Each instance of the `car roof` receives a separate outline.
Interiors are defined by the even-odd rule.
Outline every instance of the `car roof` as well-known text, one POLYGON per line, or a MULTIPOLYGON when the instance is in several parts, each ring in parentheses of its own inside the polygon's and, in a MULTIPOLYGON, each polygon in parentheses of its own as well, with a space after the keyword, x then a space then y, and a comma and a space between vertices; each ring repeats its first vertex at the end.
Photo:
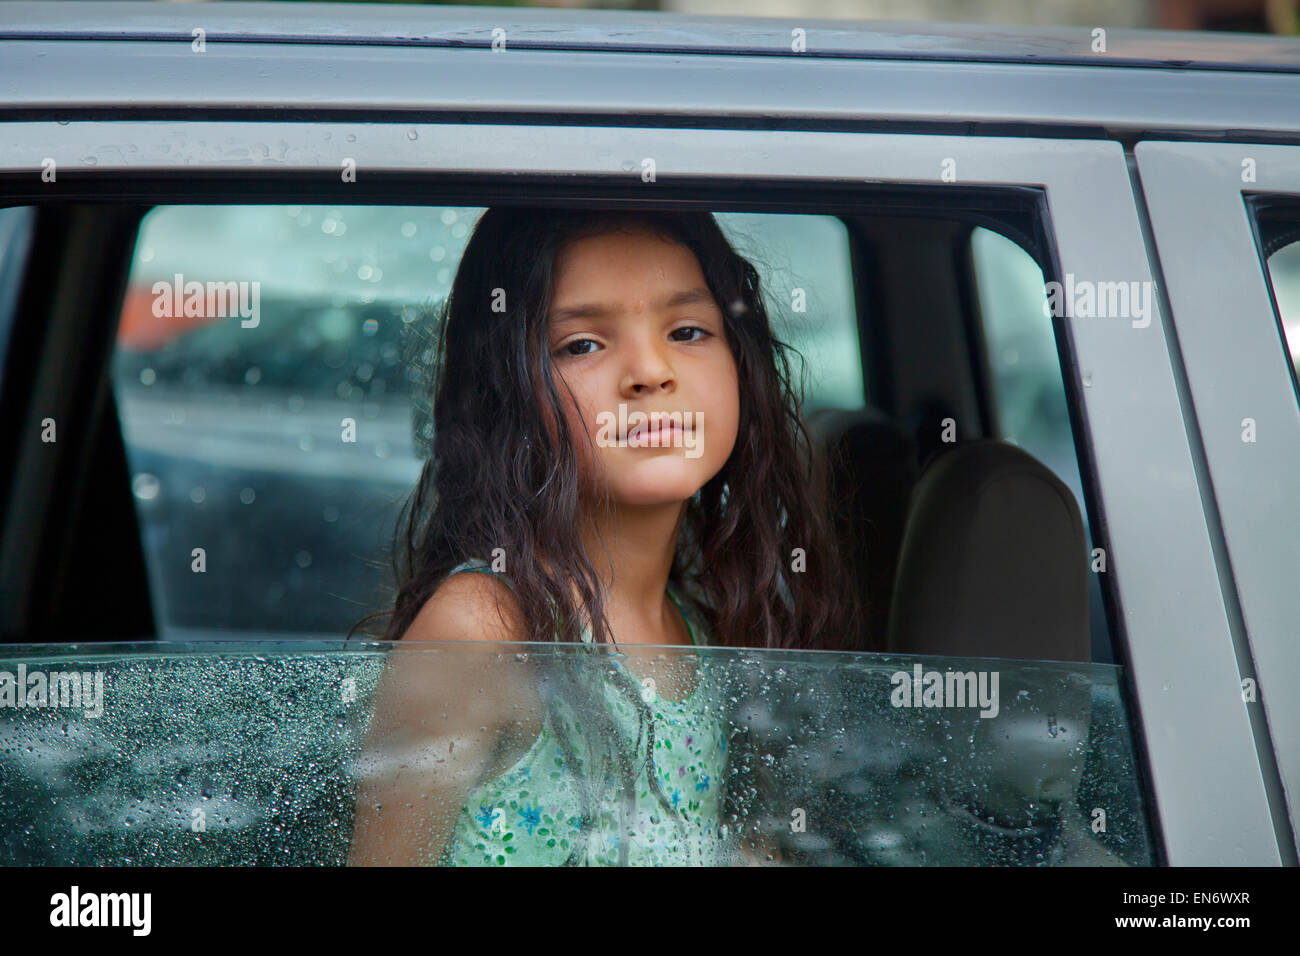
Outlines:
POLYGON ((952 23, 705 16, 631 11, 354 3, 274 3, 228 2, 202 5, 147 2, 20 2, 0 4, 0 39, 190 39, 192 29, 202 26, 209 41, 350 43, 363 45, 492 46, 492 30, 502 28, 511 47, 523 49, 772 55, 876 59, 933 60, 1300 72, 1300 39, 1270 35, 1105 28, 1105 54, 1093 52, 1093 28, 1016 26, 952 23), (807 50, 796 54, 791 47, 793 30, 804 30, 807 50))
MULTIPOLYGON (((714 128, 807 128, 849 132, 877 129, 935 134, 1104 138, 1179 138, 1216 141, 1300 143, 1300 38, 1107 29, 1104 54, 1092 52, 1093 30, 948 24, 710 17, 638 12, 371 4, 272 3, 0 2, 0 119, 48 121, 147 119, 234 121, 533 123, 655 125, 665 122, 714 128), (807 52, 791 49, 802 28, 807 52), (199 28, 207 46, 194 55, 199 28)), ((99 134, 120 147, 121 128, 99 134)))

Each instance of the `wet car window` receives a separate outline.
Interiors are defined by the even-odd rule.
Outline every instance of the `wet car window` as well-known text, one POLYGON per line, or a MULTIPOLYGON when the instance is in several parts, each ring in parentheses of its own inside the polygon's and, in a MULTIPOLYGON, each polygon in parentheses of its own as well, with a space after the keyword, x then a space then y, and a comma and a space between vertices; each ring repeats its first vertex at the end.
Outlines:
MULTIPOLYGON (((996 424, 1003 439, 1024 449, 1050 469, 1070 489, 1081 512, 1090 554, 1094 546, 1068 408, 1068 402, 1043 272, 1031 255, 1008 237, 979 226, 972 231, 970 247, 996 410, 996 424)), ((1098 574, 1089 574, 1089 602, 1092 660, 1111 664, 1114 660, 1098 574)))
MULTIPOLYGON (((480 207, 177 206, 156 208, 142 222, 117 339, 112 372, 161 637, 176 640, 262 635, 341 636, 363 615, 384 606, 391 532, 400 504, 418 478, 428 447, 429 316, 446 295, 480 207)), ((839 220, 824 216, 718 214, 720 227, 761 272, 777 333, 805 355, 809 405, 860 406, 863 386, 846 228, 839 220)))
POLYGON ((818 652, 656 648, 617 655, 606 648, 529 644, 401 644, 290 641, 186 644, 7 647, 0 670, 0 862, 5 865, 324 864, 406 861, 490 866, 514 863, 782 862, 807 864, 1012 865, 1079 864, 1150 865, 1149 823, 1137 788, 1129 722, 1116 666, 818 652), (650 746, 636 714, 652 712, 674 729, 650 746), (489 697, 511 702, 489 721, 478 710, 489 697), (602 694, 618 719, 603 729, 597 717, 602 694), (653 761, 621 759, 649 751, 653 761))

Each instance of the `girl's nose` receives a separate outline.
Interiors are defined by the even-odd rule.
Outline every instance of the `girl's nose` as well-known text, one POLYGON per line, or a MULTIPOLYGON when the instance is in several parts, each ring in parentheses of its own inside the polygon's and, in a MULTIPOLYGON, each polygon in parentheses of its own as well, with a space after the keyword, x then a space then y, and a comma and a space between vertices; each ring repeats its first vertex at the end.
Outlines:
POLYGON ((633 348, 622 383, 622 389, 625 394, 641 394, 647 391, 670 390, 675 386, 675 374, 666 357, 659 348, 653 346, 639 345, 633 348))
POLYGON ((676 381, 670 374, 664 377, 652 376, 630 377, 624 391, 633 394, 642 394, 646 392, 663 391, 671 391, 676 381))

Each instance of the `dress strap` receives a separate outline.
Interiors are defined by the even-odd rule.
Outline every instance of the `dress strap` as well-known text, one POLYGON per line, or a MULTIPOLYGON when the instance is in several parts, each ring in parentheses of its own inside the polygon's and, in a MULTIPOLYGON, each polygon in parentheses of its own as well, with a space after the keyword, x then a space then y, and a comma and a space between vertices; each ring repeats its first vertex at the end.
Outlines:
POLYGON ((673 588, 670 585, 667 590, 668 595, 678 609, 686 626, 693 646, 699 646, 699 642, 695 634, 694 629, 691 624, 690 618, 681 602, 673 592, 673 588))
POLYGON ((476 571, 494 574, 499 577, 513 592, 514 588, 509 579, 504 572, 497 572, 493 570, 488 562, 477 559, 463 562, 448 572, 448 577, 454 574, 466 571, 476 571))

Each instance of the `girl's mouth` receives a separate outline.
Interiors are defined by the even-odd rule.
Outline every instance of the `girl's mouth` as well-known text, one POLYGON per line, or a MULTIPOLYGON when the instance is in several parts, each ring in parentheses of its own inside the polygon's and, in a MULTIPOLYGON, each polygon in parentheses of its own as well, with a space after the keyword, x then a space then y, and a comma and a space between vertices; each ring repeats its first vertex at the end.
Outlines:
POLYGON ((626 440, 626 444, 631 447, 653 447, 676 446, 683 444, 688 427, 670 421, 641 425, 629 431, 626 440))

